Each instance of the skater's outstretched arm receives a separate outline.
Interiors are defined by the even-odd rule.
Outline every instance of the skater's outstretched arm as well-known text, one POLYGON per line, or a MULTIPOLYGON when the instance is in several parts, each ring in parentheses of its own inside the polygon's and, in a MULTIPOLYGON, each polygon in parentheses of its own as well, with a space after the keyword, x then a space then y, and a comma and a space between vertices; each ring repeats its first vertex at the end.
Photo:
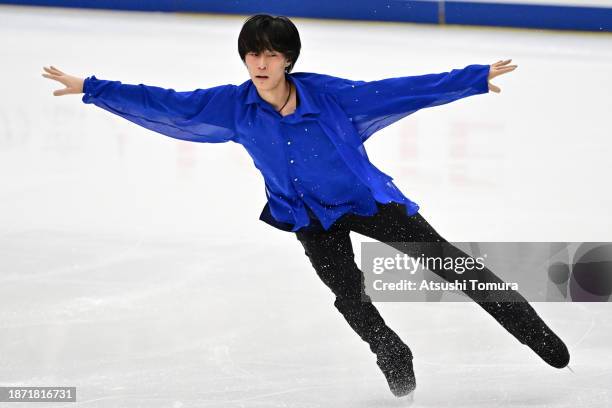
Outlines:
POLYGON ((494 92, 500 92, 500 88, 488 82, 492 78, 515 69, 517 65, 506 65, 512 60, 506 60, 490 65, 470 65, 464 68, 442 73, 399 77, 370 81, 356 81, 340 78, 330 77, 325 86, 327 91, 333 93, 344 110, 351 119, 361 137, 363 143, 375 132, 421 109, 446 104, 469 96, 486 93, 490 90, 494 92))
POLYGON ((197 89, 193 91, 178 92, 174 90, 140 84, 136 85, 124 84, 119 81, 113 81, 98 79, 93 75, 84 79, 66 74, 54 67, 45 68, 45 77, 61 82, 66 88, 54 91, 54 96, 83 93, 82 102, 89 104, 94 104, 99 107, 146 128, 177 139, 198 142, 220 143, 234 140, 235 134, 234 104, 237 86, 233 85, 223 85, 205 89, 197 89))

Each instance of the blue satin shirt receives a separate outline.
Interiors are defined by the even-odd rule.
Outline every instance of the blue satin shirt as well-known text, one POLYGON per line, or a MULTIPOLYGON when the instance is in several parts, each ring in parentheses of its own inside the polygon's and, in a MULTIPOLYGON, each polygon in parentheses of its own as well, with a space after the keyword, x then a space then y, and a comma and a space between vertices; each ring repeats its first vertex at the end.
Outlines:
POLYGON ((322 228, 328 230, 337 219, 349 212, 361 215, 372 215, 377 212, 377 203, 397 202, 404 204, 408 215, 418 213, 419 206, 405 196, 392 182, 393 178, 376 168, 369 160, 363 143, 375 132, 420 109, 444 104, 469 96, 488 92, 489 65, 470 65, 464 68, 442 73, 400 77, 369 81, 357 81, 321 74, 301 72, 285 74, 297 90, 298 103, 295 112, 283 117, 267 102, 261 98, 250 79, 239 85, 230 84, 184 92, 141 84, 135 85, 100 79, 93 75, 85 79, 82 101, 99 107, 146 128, 170 137, 188 141, 213 143, 236 142, 244 147, 263 176, 267 203, 259 218, 277 228, 287 231, 322 228))

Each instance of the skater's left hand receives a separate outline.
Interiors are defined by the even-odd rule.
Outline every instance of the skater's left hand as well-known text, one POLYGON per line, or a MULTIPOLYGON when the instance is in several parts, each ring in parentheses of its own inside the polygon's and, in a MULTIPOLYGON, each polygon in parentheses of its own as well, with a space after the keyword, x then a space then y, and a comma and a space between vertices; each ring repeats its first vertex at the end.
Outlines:
POLYGON ((490 65, 490 70, 488 78, 489 83, 488 84, 488 89, 493 92, 500 93, 501 89, 495 85, 490 82, 490 80, 496 77, 501 75, 512 71, 516 69, 517 65, 506 65, 511 62, 511 58, 507 60, 501 61, 501 60, 495 63, 490 65))

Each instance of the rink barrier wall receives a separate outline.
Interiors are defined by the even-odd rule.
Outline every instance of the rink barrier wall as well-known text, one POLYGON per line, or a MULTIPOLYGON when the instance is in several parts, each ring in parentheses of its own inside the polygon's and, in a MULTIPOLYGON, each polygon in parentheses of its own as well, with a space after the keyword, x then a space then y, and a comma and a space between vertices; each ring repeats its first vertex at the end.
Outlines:
POLYGON ((593 6, 522 3, 506 2, 502 3, 486 2, 420 0, 416 1, 390 0, 353 0, 345 2, 330 0, 156 0, 0 0, 0 4, 106 9, 142 11, 177 12, 195 12, 248 15, 259 13, 265 13, 298 17, 401 22, 487 26, 608 32, 612 32, 612 7, 593 6))

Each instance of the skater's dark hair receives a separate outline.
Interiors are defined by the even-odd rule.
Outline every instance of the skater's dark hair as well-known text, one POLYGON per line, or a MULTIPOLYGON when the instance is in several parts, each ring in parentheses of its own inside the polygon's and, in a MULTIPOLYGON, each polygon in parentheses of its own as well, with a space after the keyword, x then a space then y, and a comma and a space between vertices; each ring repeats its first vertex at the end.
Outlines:
POLYGON ((257 14, 248 18, 243 25, 238 40, 238 52, 243 62, 245 62, 245 57, 248 52, 261 52, 265 50, 277 51, 282 53, 291 64, 286 68, 286 72, 291 72, 300 54, 301 44, 298 30, 291 20, 284 16, 273 16, 266 14, 257 14))

